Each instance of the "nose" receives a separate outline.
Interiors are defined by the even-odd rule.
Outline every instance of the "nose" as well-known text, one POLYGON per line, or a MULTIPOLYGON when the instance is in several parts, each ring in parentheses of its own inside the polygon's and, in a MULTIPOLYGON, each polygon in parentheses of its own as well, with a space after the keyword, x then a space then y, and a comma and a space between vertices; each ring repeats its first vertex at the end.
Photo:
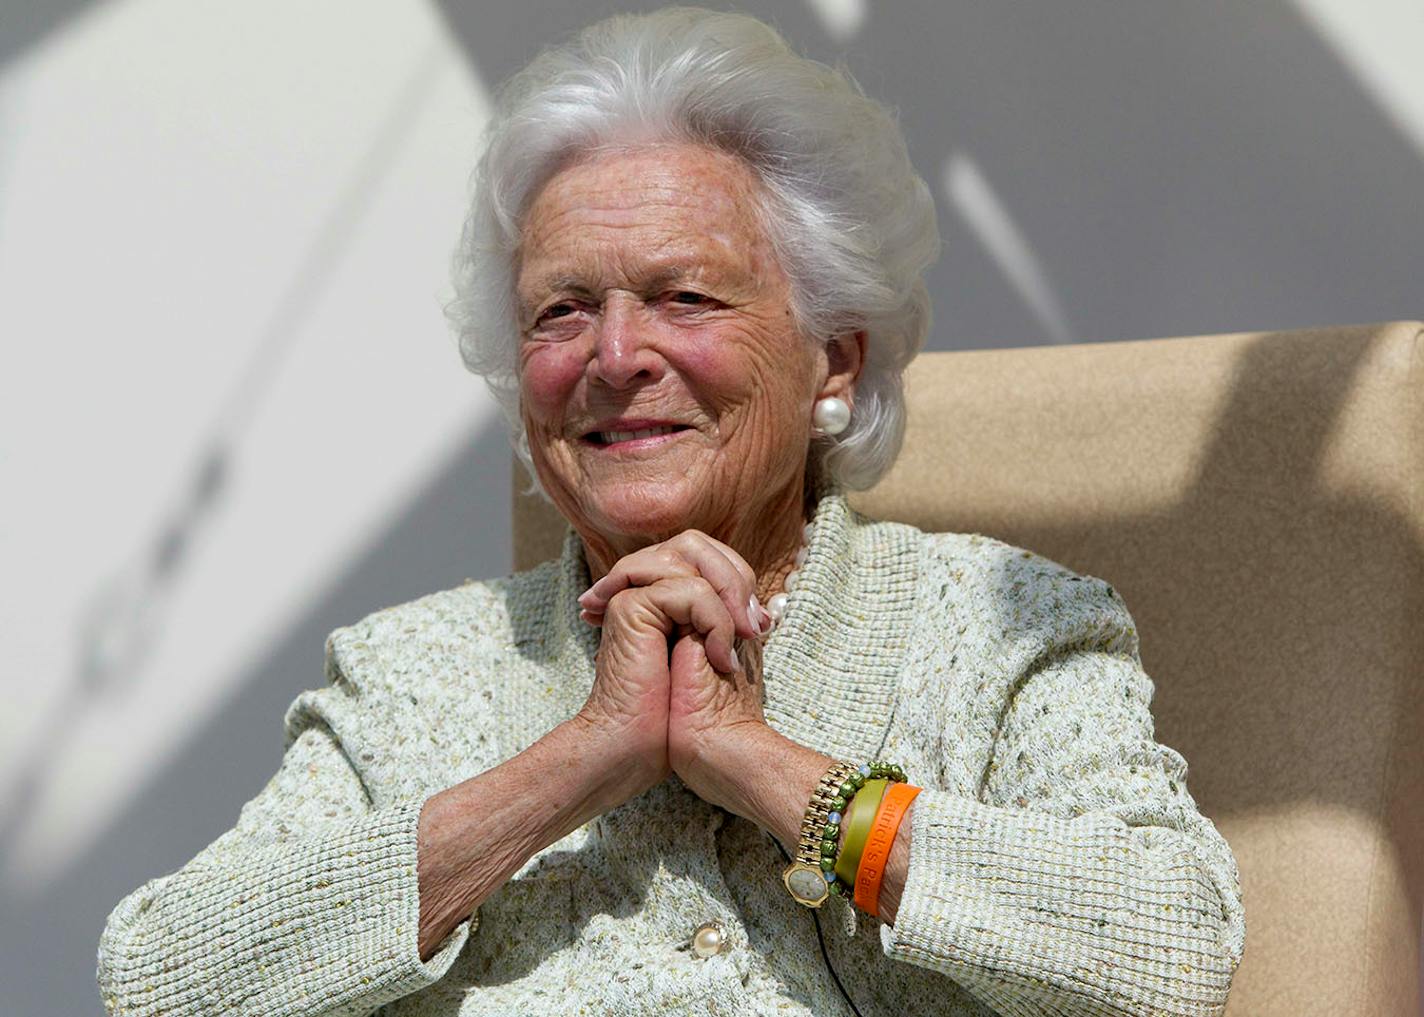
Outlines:
POLYGON ((656 381, 663 373, 664 363, 655 346, 652 324, 646 320, 641 300, 619 294, 607 297, 597 327, 594 350, 588 369, 590 378, 611 388, 620 389, 636 383, 656 381))

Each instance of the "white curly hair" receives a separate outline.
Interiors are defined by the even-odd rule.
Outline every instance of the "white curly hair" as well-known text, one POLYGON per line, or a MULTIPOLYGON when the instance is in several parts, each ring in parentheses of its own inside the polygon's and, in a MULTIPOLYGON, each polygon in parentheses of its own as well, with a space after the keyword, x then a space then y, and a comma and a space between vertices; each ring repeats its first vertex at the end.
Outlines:
POLYGON ((699 143, 742 158, 761 184, 760 219, 791 286, 793 319, 804 336, 823 341, 863 329, 868 340, 850 425, 837 436, 812 442, 810 469, 852 490, 870 487, 885 473, 899 452, 904 430, 903 370, 924 344, 932 316, 923 274, 938 256, 940 244, 932 193, 913 167, 894 112, 867 96, 847 71, 799 56, 772 27, 749 15, 675 7, 638 15, 616 15, 585 28, 565 45, 547 49, 499 87, 472 184, 472 200, 452 265, 453 298, 445 306, 467 368, 485 379, 510 428, 511 440, 540 492, 519 410, 518 327, 514 284, 523 216, 541 186, 572 159, 604 149, 647 143, 699 143))

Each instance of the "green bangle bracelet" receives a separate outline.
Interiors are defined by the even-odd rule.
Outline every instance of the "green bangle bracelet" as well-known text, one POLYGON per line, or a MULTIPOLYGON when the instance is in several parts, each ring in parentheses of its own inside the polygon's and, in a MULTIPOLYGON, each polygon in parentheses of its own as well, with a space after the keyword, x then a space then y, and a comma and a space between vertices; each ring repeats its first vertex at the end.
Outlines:
POLYGON ((853 891, 853 884, 839 880, 836 873, 840 827, 845 811, 856 793, 869 780, 882 778, 896 782, 907 782, 907 776, 897 764, 875 761, 863 765, 844 782, 840 785, 830 805, 831 809, 822 833, 820 868, 831 893, 842 896, 849 896, 853 891))
POLYGON ((845 837, 835 863, 835 872, 840 881, 848 886, 853 887, 858 866, 879 805, 890 782, 886 778, 869 779, 853 798, 844 819, 845 837))

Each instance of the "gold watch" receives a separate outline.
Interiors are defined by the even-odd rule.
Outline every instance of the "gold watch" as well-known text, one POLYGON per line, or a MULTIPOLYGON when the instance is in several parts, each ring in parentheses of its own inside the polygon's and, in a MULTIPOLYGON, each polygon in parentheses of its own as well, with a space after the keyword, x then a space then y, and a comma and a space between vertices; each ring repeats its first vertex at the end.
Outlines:
POLYGON ((837 762, 823 775, 812 795, 804 817, 796 856, 782 874, 783 881, 792 898, 802 905, 819 908, 830 895, 829 881, 821 865, 821 846, 833 801, 840 793, 841 786, 859 770, 853 763, 837 762))

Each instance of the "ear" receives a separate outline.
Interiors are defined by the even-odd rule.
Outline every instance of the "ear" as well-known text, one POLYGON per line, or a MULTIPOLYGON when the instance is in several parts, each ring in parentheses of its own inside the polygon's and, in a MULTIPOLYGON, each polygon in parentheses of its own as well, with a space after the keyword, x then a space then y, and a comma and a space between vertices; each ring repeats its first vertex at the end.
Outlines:
POLYGON ((832 396, 841 398, 853 408, 854 404, 853 396, 854 388, 864 364, 867 338, 864 330, 837 336, 826 343, 824 349, 827 365, 827 376, 816 396, 817 400, 832 396))

